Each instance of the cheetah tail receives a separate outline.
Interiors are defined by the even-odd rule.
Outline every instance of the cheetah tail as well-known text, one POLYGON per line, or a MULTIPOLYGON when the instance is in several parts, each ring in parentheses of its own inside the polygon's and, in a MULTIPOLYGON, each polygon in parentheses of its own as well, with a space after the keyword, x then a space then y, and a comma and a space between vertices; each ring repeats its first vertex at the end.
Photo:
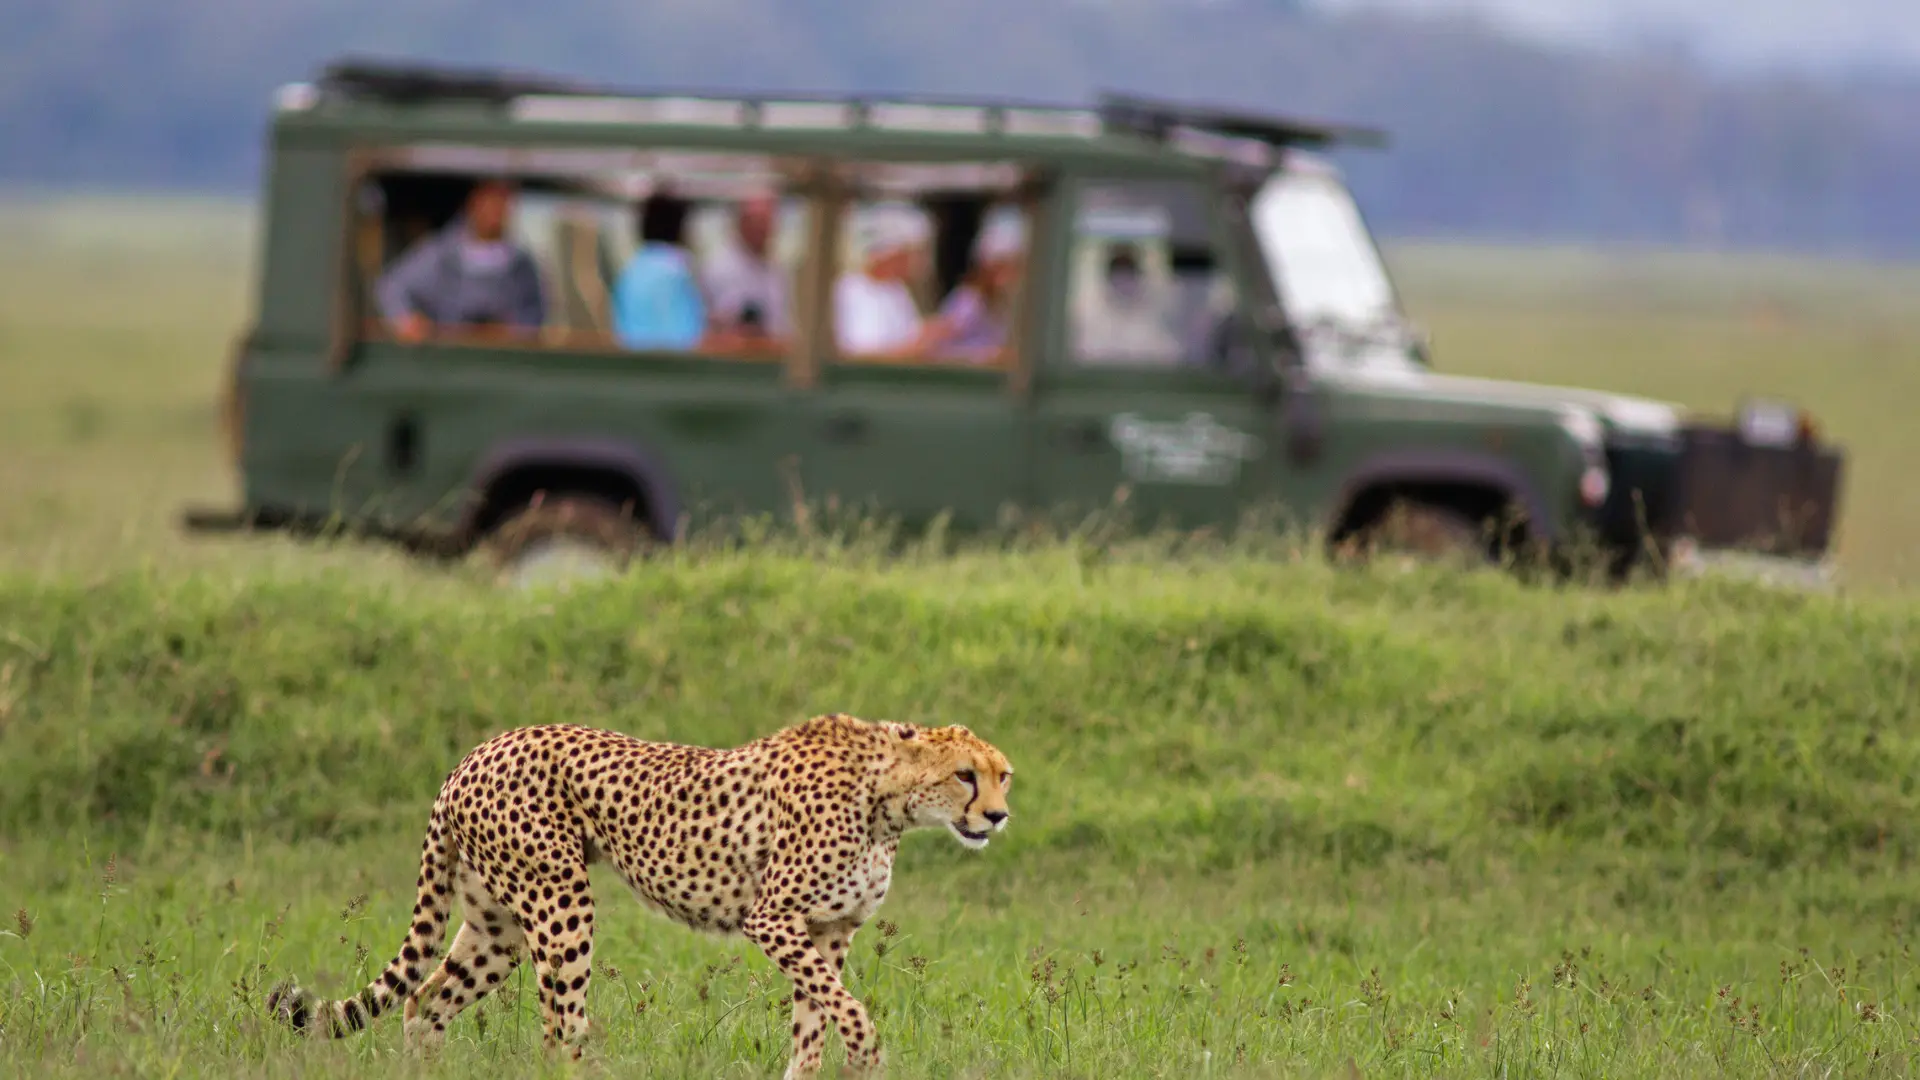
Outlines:
POLYGON ((413 920, 397 957, 355 997, 332 1001, 317 1000, 291 980, 280 983, 267 994, 267 1011, 294 1030, 336 1039, 361 1030, 371 1021, 409 998, 416 991, 438 954, 449 919, 454 869, 459 857, 452 833, 445 822, 445 806, 436 800, 423 845, 413 920), (325 1017, 326 1023, 314 1024, 316 1017, 325 1017))

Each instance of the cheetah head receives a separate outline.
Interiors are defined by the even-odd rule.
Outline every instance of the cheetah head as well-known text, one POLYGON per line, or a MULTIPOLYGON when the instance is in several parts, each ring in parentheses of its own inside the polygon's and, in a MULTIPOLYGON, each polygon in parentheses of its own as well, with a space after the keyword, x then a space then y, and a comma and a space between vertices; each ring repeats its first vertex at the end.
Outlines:
POLYGON ((905 795, 905 811, 909 828, 945 828, 965 847, 976 850, 986 847, 993 833, 1003 829, 1011 816, 1008 799, 1013 770, 1005 754, 961 725, 931 728, 892 724, 899 751, 892 766, 894 786, 905 795))

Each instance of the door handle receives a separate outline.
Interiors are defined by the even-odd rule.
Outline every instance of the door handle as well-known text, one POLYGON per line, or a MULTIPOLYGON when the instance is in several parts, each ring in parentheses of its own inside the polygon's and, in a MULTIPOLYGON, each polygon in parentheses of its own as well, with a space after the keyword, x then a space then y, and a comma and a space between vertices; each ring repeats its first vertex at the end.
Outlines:
POLYGON ((839 413, 826 420, 825 431, 829 440, 839 442, 856 442, 864 439, 868 430, 868 420, 864 415, 855 413, 839 413))
POLYGON ((1095 420, 1090 419, 1064 423, 1055 431, 1054 440, 1068 448, 1090 453, 1101 448, 1106 444, 1105 426, 1095 420))

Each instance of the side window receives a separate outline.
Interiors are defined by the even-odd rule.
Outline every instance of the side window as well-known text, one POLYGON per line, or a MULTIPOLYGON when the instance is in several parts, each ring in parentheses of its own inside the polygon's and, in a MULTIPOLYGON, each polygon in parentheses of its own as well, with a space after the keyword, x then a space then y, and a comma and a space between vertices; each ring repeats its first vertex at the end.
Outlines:
POLYGON ((1198 183, 1174 181, 1120 181, 1089 184, 1080 189, 1074 210, 1068 295, 1068 358, 1075 367, 1217 368, 1228 353, 1237 294, 1222 265, 1213 239, 1208 188, 1198 183))
POLYGON ((833 353, 843 362, 896 362, 1001 367, 1010 362, 1025 279, 1028 225, 1025 211, 1011 193, 1019 179, 1017 171, 977 165, 866 165, 855 170, 863 185, 843 216, 829 315, 833 353))
POLYGON ((668 151, 591 150, 514 153, 487 147, 433 147, 402 150, 363 183, 358 202, 355 242, 365 336, 405 342, 509 344, 574 351, 673 353, 777 360, 794 334, 793 297, 809 209, 804 199, 784 189, 780 163, 761 157, 668 151))

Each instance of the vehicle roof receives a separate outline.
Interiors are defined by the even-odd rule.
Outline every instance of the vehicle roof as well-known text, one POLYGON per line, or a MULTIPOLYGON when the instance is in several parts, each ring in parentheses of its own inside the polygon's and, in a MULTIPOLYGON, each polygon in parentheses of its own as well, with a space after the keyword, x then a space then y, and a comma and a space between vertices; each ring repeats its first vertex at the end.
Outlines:
POLYGON ((1376 130, 1106 92, 1089 106, 948 97, 635 91, 494 68, 458 68, 348 57, 327 64, 313 81, 283 86, 276 96, 275 126, 284 131, 329 129, 373 142, 460 139, 499 145, 672 145, 765 154, 888 155, 917 158, 1131 158, 1176 163, 1228 162, 1263 169, 1275 168, 1289 151, 1347 144, 1382 145, 1386 136, 1376 130))

